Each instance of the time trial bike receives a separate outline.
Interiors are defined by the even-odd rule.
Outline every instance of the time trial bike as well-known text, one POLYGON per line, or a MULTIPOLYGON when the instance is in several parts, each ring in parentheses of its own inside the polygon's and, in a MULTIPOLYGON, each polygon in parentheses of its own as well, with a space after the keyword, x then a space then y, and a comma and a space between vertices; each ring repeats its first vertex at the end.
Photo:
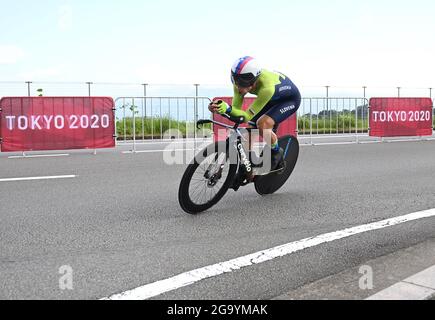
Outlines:
MULTIPOLYGON (((211 123, 227 129, 231 129, 226 140, 214 142, 199 152, 188 166, 182 178, 179 188, 178 196, 181 209, 190 214, 196 214, 206 211, 218 203, 230 189, 238 191, 240 187, 253 183, 258 194, 263 195, 273 194, 285 184, 295 168, 299 154, 299 143, 296 137, 289 135, 279 138, 279 145, 284 151, 283 161, 275 171, 263 165, 254 164, 250 156, 251 152, 247 152, 243 143, 246 139, 242 131, 248 129, 239 127, 244 123, 244 117, 232 117, 228 115, 223 115, 234 123, 234 127, 214 120, 198 120, 197 125, 199 129, 202 125, 211 123)), ((256 123, 250 123, 254 128, 256 123)), ((266 159, 265 153, 262 158, 266 159)))

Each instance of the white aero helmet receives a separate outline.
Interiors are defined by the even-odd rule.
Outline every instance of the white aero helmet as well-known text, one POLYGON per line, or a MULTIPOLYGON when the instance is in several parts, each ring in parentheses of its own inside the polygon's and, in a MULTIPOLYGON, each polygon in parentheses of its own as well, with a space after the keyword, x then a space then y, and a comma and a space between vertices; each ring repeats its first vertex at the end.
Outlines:
POLYGON ((261 74, 262 69, 258 66, 256 60, 250 56, 246 56, 237 60, 232 66, 231 75, 232 82, 236 85, 245 88, 252 86, 256 81, 261 74))

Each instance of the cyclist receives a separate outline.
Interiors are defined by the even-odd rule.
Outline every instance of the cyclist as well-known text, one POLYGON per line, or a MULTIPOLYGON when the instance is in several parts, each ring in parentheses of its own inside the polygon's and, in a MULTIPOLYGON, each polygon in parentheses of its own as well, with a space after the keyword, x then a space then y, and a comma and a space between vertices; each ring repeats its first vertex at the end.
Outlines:
POLYGON ((232 105, 219 101, 214 101, 210 104, 209 109, 212 113, 225 114, 236 117, 243 117, 246 123, 250 122, 257 124, 251 128, 258 128, 261 137, 268 143, 271 150, 271 169, 274 170, 278 169, 282 162, 284 153, 283 149, 279 147, 278 140, 276 133, 279 124, 291 116, 296 113, 301 103, 301 95, 299 90, 289 78, 281 73, 269 71, 260 67, 254 58, 247 56, 237 60, 232 67, 231 74, 231 78, 233 83, 234 95, 232 105), (249 107, 247 111, 242 111, 243 98, 249 93, 257 96, 253 104, 249 107))

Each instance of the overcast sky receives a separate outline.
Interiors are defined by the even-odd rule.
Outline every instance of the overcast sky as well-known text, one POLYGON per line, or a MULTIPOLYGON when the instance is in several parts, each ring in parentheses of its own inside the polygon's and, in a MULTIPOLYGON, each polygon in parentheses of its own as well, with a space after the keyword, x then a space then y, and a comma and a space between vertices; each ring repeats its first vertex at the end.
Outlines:
POLYGON ((2 15, 0 22, 0 81, 84 81, 175 84, 201 83, 222 85, 229 83, 229 69, 236 58, 246 55, 254 55, 266 68, 280 70, 302 86, 332 85, 341 86, 392 86, 435 87, 435 3, 429 0, 402 1, 376 0, 355 1, 345 0, 293 0, 245 1, 223 0, 215 1, 197 0, 170 1, 118 0, 45 0, 41 1, 21 0, 12 1, 0 0, 2 15))

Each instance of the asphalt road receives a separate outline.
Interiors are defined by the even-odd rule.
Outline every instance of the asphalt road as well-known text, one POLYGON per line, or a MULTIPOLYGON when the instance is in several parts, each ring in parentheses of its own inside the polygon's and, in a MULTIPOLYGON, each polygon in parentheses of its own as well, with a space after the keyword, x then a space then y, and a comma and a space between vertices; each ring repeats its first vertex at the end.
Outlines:
MULTIPOLYGON (((161 153, 122 154, 120 149, 101 152, 94 156, 89 152, 73 152, 68 157, 48 158, 10 159, 4 155, 0 156, 0 179, 27 177, 77 175, 73 178, 52 180, 0 182, 0 299, 99 299, 198 268, 225 261, 279 245, 322 234, 420 211, 435 208, 435 141, 375 144, 302 147, 298 165, 288 183, 276 195, 259 197, 250 185, 236 193, 231 190, 213 210, 197 216, 188 216, 179 207, 177 197, 178 185, 186 165, 167 166, 161 153), (59 281, 64 276, 58 270, 63 266, 70 266, 73 272, 73 290, 60 290, 59 281)), ((160 295, 155 299, 271 299, 292 290, 361 264, 367 261, 433 239, 435 232, 435 218, 428 218, 319 245, 284 257, 209 279, 160 295)), ((157 145, 149 148, 162 149, 157 145)))

